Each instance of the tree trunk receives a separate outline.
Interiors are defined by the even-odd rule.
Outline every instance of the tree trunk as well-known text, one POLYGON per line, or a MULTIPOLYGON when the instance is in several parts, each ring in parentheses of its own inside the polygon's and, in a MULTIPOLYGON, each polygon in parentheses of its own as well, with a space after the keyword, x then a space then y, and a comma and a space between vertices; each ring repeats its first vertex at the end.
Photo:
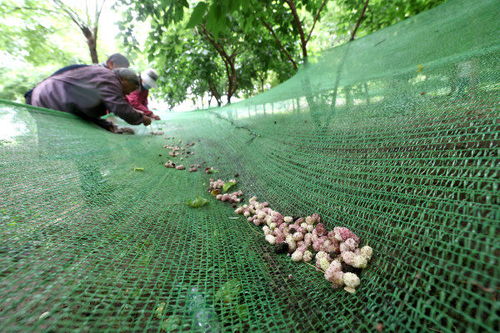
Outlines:
POLYGON ((208 81, 210 93, 211 93, 211 97, 209 101, 209 105, 212 98, 213 97, 215 98, 218 105, 220 107, 222 103, 221 96, 212 80, 210 78, 208 81))
POLYGON ((95 38, 91 38, 87 40, 87 41, 90 53, 92 63, 96 64, 100 61, 98 61, 98 56, 96 48, 96 42, 95 38))
POLYGON ((96 43, 97 45, 96 39, 96 35, 87 27, 83 27, 81 30, 87 40, 87 42, 89 50, 92 63, 97 64, 98 62, 98 56, 96 48, 96 43))
POLYGON ((215 49, 221 58, 224 63, 228 82, 227 99, 227 103, 230 104, 231 102, 231 98, 237 90, 238 86, 237 77, 235 66, 236 58, 237 54, 235 50, 231 55, 227 53, 223 45, 220 44, 211 34, 204 25, 201 24, 202 34, 215 49))
POLYGON ((52 0, 53 3, 67 16, 75 23, 82 32, 87 41, 88 46, 92 63, 98 64, 98 56, 96 46, 97 42, 98 30, 99 19, 103 9, 106 0, 101 0, 101 7, 99 8, 96 1, 95 16, 93 21, 90 19, 87 6, 87 19, 82 19, 70 6, 66 5, 64 1, 60 0, 52 0), (92 26, 92 30, 88 28, 92 26))
POLYGON ((233 96, 237 89, 237 81, 235 65, 235 57, 229 57, 228 61, 230 61, 229 65, 228 80, 229 80, 227 98, 228 104, 231 104, 231 97, 233 96))
POLYGON ((364 86, 365 97, 368 105, 370 104, 370 97, 369 92, 368 85, 366 82, 362 85, 364 86))
POLYGON ((369 0, 366 0, 360 16, 357 21, 355 25, 355 27, 352 32, 351 35, 350 41, 354 40, 355 38, 356 33, 362 21, 365 16, 365 13, 368 6, 369 0))
POLYGON ((353 101, 351 92, 351 88, 349 86, 345 86, 347 87, 344 87, 344 91, 346 100, 346 106, 349 107, 353 105, 353 101))

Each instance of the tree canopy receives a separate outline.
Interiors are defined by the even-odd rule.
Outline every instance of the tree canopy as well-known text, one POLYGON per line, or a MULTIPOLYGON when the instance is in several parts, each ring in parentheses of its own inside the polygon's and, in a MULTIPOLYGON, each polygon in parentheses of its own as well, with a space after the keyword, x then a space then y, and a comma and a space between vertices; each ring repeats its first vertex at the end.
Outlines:
MULTIPOLYGON (((446 0, 334 0, 151 0, 147 1, 115 0, 114 9, 122 14, 120 28, 123 45, 136 68, 153 67, 160 73, 159 86, 153 93, 173 107, 188 99, 201 100, 203 105, 220 105, 256 94, 290 78, 304 63, 323 50, 365 35, 398 22, 441 3, 446 0), (139 44, 138 32, 146 29, 148 37, 143 47, 139 44)), ((32 72, 46 74, 58 67, 81 62, 98 62, 98 26, 104 0, 98 0, 83 13, 72 7, 70 2, 63 0, 44 2, 32 0, 5 0, 0 6, 0 54, 25 63, 28 67, 51 68, 32 72), (73 30, 72 45, 59 45, 52 36, 63 36, 71 26, 73 30), (82 53, 83 47, 87 49, 87 56, 82 53)), ((4 66, 0 68, 0 76, 5 78, 1 97, 18 98, 27 85, 34 85, 41 77, 25 73, 13 74, 11 68, 4 66)))
POLYGON ((126 6, 126 22, 122 22, 126 30, 125 43, 134 48, 133 31, 138 22, 148 20, 152 23, 147 51, 149 60, 156 65, 162 77, 158 95, 166 99, 172 107, 190 97, 203 97, 216 100, 218 105, 231 102, 233 97, 247 97, 290 78, 311 55, 319 52, 326 44, 316 42, 316 36, 329 34, 334 37, 326 47, 331 47, 367 34, 397 22, 444 2, 444 0, 398 0, 389 2, 380 0, 341 0, 337 1, 319 0, 214 0, 197 1, 177 0, 153 0, 143 3, 127 0, 121 0, 121 4, 126 6))
POLYGON ((51 73, 64 66, 79 63, 95 63, 99 61, 98 55, 109 54, 119 51, 113 44, 98 42, 99 19, 106 0, 86 0, 82 1, 60 0, 43 1, 29 0, 3 0, 0 4, 0 66, 0 98, 23 101, 22 95, 51 73))

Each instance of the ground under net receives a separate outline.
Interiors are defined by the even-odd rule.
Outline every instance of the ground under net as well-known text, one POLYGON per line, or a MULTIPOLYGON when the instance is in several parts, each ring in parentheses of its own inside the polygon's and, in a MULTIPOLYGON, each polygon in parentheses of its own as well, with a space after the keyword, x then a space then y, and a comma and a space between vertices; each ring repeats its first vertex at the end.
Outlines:
POLYGON ((255 98, 220 109, 171 114, 154 126, 165 131, 165 136, 151 136, 148 129, 137 127, 138 134, 131 136, 111 134, 69 114, 0 102, 0 119, 5 126, 0 147, 0 224, 0 331, 106 331, 236 331, 327 332, 345 330, 352 332, 380 331, 395 332, 497 331, 498 325, 498 178, 499 26, 497 1, 449 1, 444 5, 386 29, 324 53, 287 82, 255 98), (304 216, 319 212, 327 227, 348 226, 375 250, 373 258, 361 275, 361 285, 354 295, 334 288, 314 268, 274 252, 259 228, 234 214, 232 206, 213 199, 207 191, 208 177, 231 179, 236 174, 247 199, 254 194, 285 215, 304 216), (181 163, 204 163, 220 171, 213 175, 164 168, 163 164, 170 158, 164 144, 194 142, 193 155, 181 163), (195 209, 184 203, 198 196, 207 197, 209 205, 195 209))

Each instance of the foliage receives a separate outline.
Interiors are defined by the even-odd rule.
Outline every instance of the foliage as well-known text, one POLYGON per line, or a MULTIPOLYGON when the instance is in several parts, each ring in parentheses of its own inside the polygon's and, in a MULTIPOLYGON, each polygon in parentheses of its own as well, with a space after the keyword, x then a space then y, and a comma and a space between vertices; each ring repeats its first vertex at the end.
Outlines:
MULTIPOLYGON (((391 1, 379 0, 370 0, 367 9, 364 20, 360 26, 360 30, 357 35, 359 37, 376 31, 391 25, 429 9, 445 2, 447 0, 395 0, 391 1)), ((338 14, 332 18, 337 22, 339 34, 350 34, 356 21, 359 17, 363 5, 366 0, 338 0, 337 3, 339 8, 338 14)))
MULTIPOLYGON (((145 20, 150 18, 152 27, 147 50, 150 60, 155 62, 157 69, 165 76, 159 81, 160 88, 155 94, 164 97, 171 106, 181 102, 191 96, 206 96, 217 101, 218 105, 222 105, 222 96, 226 96, 226 102, 230 102, 232 97, 241 95, 248 97, 270 86, 270 83, 278 83, 287 79, 294 73, 297 67, 287 63, 291 53, 297 54, 293 38, 288 38, 285 30, 282 37, 286 45, 281 45, 258 18, 251 20, 255 13, 267 7, 251 8, 239 1, 231 2, 198 2, 188 17, 171 1, 153 1, 143 6, 125 0, 121 2, 136 8, 126 12, 127 23, 132 18, 145 20), (170 25, 166 29, 165 22, 170 25)), ((131 49, 135 48, 135 41, 131 33, 131 24, 121 22, 126 31, 124 37, 126 42, 132 44, 131 49)), ((281 17, 277 15, 273 23, 267 26, 280 26, 281 17)))
MULTIPOLYGON (((159 88, 152 92, 167 102, 172 107, 190 98, 203 97, 220 105, 236 97, 249 97, 288 79, 307 58, 321 49, 348 41, 355 26, 360 25, 355 37, 360 37, 440 4, 446 0, 398 0, 392 1, 368 0, 365 15, 360 15, 367 0, 340 0, 336 1, 316 0, 156 0, 146 1, 118 0, 125 10, 120 26, 122 37, 130 51, 129 58, 145 59, 140 54, 145 51, 150 62, 160 73, 159 88), (134 33, 136 26, 143 22, 151 26, 146 50, 141 50, 134 33)), ((0 5, 0 56, 13 58, 31 64, 37 68, 34 73, 50 74, 53 70, 68 64, 81 62, 68 47, 63 50, 51 37, 65 34, 67 27, 76 23, 81 32, 90 31, 90 48, 93 62, 98 61, 95 40, 100 9, 105 0, 96 1, 97 10, 89 15, 67 6, 67 1, 55 0, 48 2, 32 0, 4 0, 0 5)), ((3 84, 2 96, 19 99, 20 92, 33 85, 42 78, 4 68, 0 72, 3 84)))
MULTIPOLYGON (((156 69, 160 72, 159 87, 155 92, 156 96, 166 99, 167 103, 172 107, 192 96, 208 96, 209 100, 215 99, 219 106, 223 103, 223 95, 229 103, 231 98, 241 92, 246 96, 252 95, 259 90, 254 87, 263 87, 270 77, 289 78, 293 73, 292 69, 284 67, 271 38, 262 38, 267 34, 260 25, 251 33, 245 34, 240 23, 241 19, 238 14, 234 17, 229 17, 227 21, 231 24, 231 29, 214 33, 208 29, 205 21, 193 28, 186 28, 188 22, 187 17, 182 21, 172 25, 166 29, 153 18, 147 50, 150 61, 156 63, 156 69)), ((123 35, 131 50, 137 51, 136 41, 128 31, 123 35)), ((141 17, 140 13, 129 12, 125 18, 141 17)), ((122 22, 123 27, 130 26, 122 22)))
POLYGON ((155 93, 163 97, 170 106, 172 107, 188 98, 188 93, 200 96, 208 93, 220 100, 219 92, 223 89, 224 83, 222 80, 224 71, 222 63, 219 61, 215 52, 199 35, 190 33, 181 27, 174 27, 167 33, 162 34, 158 42, 154 42, 149 43, 148 53, 151 60, 156 62, 156 67, 159 72, 160 77, 158 81, 159 87, 155 93))
POLYGON ((37 66, 72 59, 69 53, 60 49, 53 43, 49 37, 57 32, 58 26, 47 19, 52 13, 50 8, 44 4, 34 0, 26 0, 22 1, 6 0, 0 4, 0 40, 1 50, 12 58, 25 61, 37 66))
POLYGON ((0 58, 4 59, 0 67, 0 98, 19 101, 24 101, 23 94, 63 64, 79 62, 77 58, 70 52, 64 50, 51 38, 61 33, 60 23, 52 19, 53 15, 52 9, 45 3, 34 0, 6 0, 0 4, 0 58))
POLYGON ((37 75, 32 72, 26 72, 14 73, 7 68, 3 67, 0 67, 0 79, 2 83, 0 83, 0 99, 12 100, 17 101, 23 101, 22 95, 27 91, 32 88, 35 84, 43 79, 43 76, 37 75))
POLYGON ((95 20, 106 0, 87 0, 82 2, 53 0, 49 1, 25 0, 2 0, 0 4, 0 94, 3 98, 19 101, 24 101, 23 94, 57 69, 71 64, 88 63, 93 58, 88 56, 89 51, 95 47, 95 52, 91 51, 90 53, 95 55, 93 62, 97 61, 97 50, 102 54, 119 51, 112 43, 103 43, 95 44, 93 38, 97 36, 95 20), (82 35, 83 30, 91 32, 90 39, 82 35), (58 7, 56 3, 61 4, 64 8, 58 7), (64 7, 66 3, 72 7, 64 7), (76 19, 80 24, 75 24, 76 19))

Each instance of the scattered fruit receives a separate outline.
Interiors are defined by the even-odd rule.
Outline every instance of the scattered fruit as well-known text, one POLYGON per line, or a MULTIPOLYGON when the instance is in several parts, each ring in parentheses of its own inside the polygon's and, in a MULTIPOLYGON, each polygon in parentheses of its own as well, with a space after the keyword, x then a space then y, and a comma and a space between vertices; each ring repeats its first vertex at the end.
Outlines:
MULTIPOLYGON (((258 202, 256 197, 251 197, 247 203, 236 208, 234 213, 244 215, 247 220, 262 228, 266 241, 275 246, 275 253, 289 253, 292 261, 298 262, 302 261, 308 262, 314 259, 317 269, 323 271, 325 279, 331 282, 334 288, 344 287, 347 292, 354 293, 360 282, 358 275, 362 268, 366 268, 373 254, 373 249, 367 245, 358 249, 361 239, 346 227, 336 227, 329 232, 322 222, 319 214, 313 214, 309 216, 294 218, 290 216, 284 216, 280 213, 271 209, 267 202, 258 202)), ((225 181, 210 179, 211 189, 219 189, 225 185, 225 181)), ((218 194, 216 198, 223 201, 227 201, 226 194, 218 194)))

